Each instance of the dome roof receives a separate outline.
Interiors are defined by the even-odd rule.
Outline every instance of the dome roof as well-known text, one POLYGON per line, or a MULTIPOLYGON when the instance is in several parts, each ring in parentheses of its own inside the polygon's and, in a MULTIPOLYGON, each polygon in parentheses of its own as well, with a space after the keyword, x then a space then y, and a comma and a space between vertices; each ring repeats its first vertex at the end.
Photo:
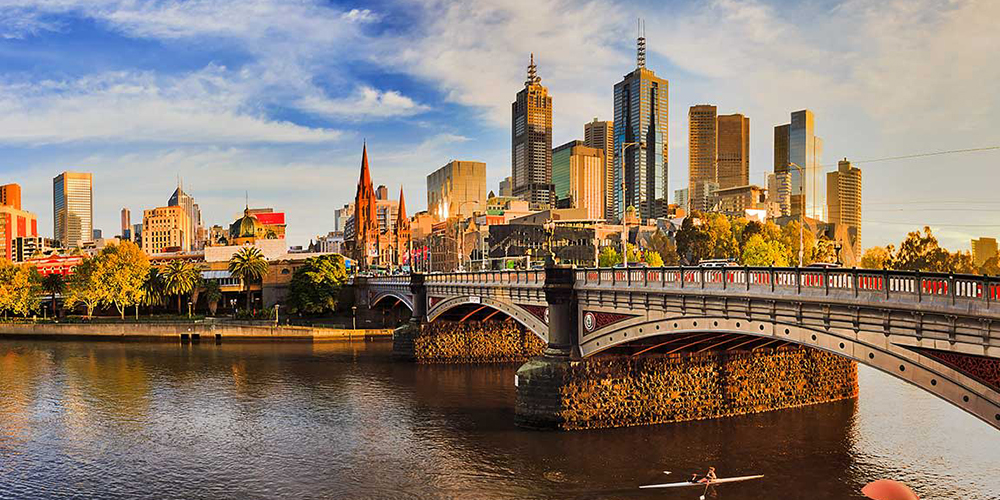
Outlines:
POLYGON ((255 215, 249 213, 248 207, 244 212, 244 216, 236 220, 230 227, 230 237, 234 239, 239 238, 252 238, 256 237, 258 228, 263 227, 255 215))

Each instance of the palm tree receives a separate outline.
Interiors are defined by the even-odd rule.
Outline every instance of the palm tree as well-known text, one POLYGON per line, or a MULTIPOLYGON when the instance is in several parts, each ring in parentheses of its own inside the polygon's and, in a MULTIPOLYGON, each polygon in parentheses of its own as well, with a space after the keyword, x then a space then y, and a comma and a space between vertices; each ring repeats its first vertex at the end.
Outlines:
POLYGON ((267 270, 267 261, 260 249, 256 247, 247 246, 242 248, 233 255, 229 262, 229 270, 232 275, 240 279, 247 295, 247 309, 249 310, 251 306, 251 295, 250 284, 261 280, 267 270))
POLYGON ((142 286, 140 292, 139 302, 144 305, 152 309, 152 307, 163 303, 164 295, 164 287, 163 278, 160 274, 158 268, 151 266, 142 286))
POLYGON ((206 280, 204 283, 204 292, 209 311, 212 316, 216 314, 218 303, 222 296, 222 292, 220 286, 216 280, 206 280))
POLYGON ((189 293, 198 286, 200 279, 200 272, 192 263, 176 260, 169 263, 164 269, 162 274, 164 286, 164 290, 167 295, 175 295, 177 298, 177 304, 178 314, 182 314, 181 297, 189 293))
POLYGON ((65 282, 62 275, 53 273, 48 275, 43 279, 42 284, 43 289, 51 296, 51 308, 53 317, 57 316, 56 309, 56 295, 62 292, 65 287, 65 282))

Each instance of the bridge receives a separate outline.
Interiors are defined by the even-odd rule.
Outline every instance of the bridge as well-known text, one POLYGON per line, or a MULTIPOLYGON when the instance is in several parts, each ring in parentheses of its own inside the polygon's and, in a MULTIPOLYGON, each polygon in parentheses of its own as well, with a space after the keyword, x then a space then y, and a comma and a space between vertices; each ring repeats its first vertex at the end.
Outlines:
POLYGON ((678 267, 658 268, 584 269, 556 266, 542 270, 420 274, 356 279, 362 305, 404 307, 410 310, 413 322, 432 322, 444 316, 459 321, 503 315, 521 324, 547 343, 546 358, 584 359, 607 353, 638 355, 649 352, 720 349, 749 344, 754 346, 796 344, 841 356, 889 374, 925 390, 1000 429, 1000 325, 1000 277, 852 269, 731 267, 725 268, 678 267))

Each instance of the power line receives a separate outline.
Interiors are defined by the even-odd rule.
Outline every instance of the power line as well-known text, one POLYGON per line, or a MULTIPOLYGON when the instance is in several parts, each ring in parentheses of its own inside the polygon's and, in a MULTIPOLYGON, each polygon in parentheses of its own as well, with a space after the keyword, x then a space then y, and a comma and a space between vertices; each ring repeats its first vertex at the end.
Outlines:
POLYGON ((862 223, 871 223, 891 225, 900 225, 920 227, 928 226, 933 227, 942 227, 946 228, 951 227, 960 227, 975 228, 979 227, 986 228, 1000 228, 1000 223, 994 224, 961 224, 943 223, 939 224, 935 223, 917 222, 901 222, 879 221, 866 219, 862 219, 862 223))
MULTIPOLYGON (((897 160, 917 158, 937 156, 951 154, 956 154, 996 150, 1000 150, 1000 145, 996 146, 989 146, 985 147, 961 149, 931 152, 906 155, 863 160, 851 160, 851 164, 856 164, 872 163, 897 160)), ((828 165, 821 165, 827 167, 836 167, 835 163, 828 165)))

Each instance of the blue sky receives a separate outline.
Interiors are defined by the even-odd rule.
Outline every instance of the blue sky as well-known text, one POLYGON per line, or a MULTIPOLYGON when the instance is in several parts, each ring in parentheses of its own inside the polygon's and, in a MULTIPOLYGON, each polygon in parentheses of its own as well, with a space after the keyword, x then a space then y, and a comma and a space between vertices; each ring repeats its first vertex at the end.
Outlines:
POLYGON ((702 103, 718 104, 720 113, 742 112, 751 118, 751 181, 762 185, 772 163, 773 126, 787 122, 790 112, 808 107, 817 114, 817 134, 824 139, 823 163, 833 170, 838 159, 848 156, 864 171, 863 245, 896 243, 909 231, 929 222, 947 246, 967 250, 970 237, 1000 234, 1000 202, 995 195, 1000 172, 1000 151, 866 164, 862 160, 925 152, 1000 145, 1000 37, 993 24, 1000 14, 998 1, 930 0, 766 2, 737 0, 620 2, 543 0, 470 1, 392 0, 357 3, 303 0, 140 1, 136 0, 0 0, 0 181, 22 184, 25 208, 37 212, 42 232, 51 233, 51 178, 66 169, 95 173, 95 226, 116 234, 119 209, 129 206, 136 220, 142 210, 165 204, 180 174, 210 224, 227 224, 241 212, 246 191, 253 206, 270 206, 288 212, 290 244, 301 244, 332 229, 334 210, 354 197, 362 140, 368 141, 374 181, 396 194, 402 185, 410 212, 426 207, 425 176, 453 158, 486 161, 490 190, 509 172, 510 102, 523 83, 528 54, 534 51, 541 78, 554 97, 555 145, 582 137, 582 124, 594 117, 611 119, 613 84, 634 67, 635 18, 645 17, 649 67, 670 81, 670 191, 687 185, 687 107, 702 103))

